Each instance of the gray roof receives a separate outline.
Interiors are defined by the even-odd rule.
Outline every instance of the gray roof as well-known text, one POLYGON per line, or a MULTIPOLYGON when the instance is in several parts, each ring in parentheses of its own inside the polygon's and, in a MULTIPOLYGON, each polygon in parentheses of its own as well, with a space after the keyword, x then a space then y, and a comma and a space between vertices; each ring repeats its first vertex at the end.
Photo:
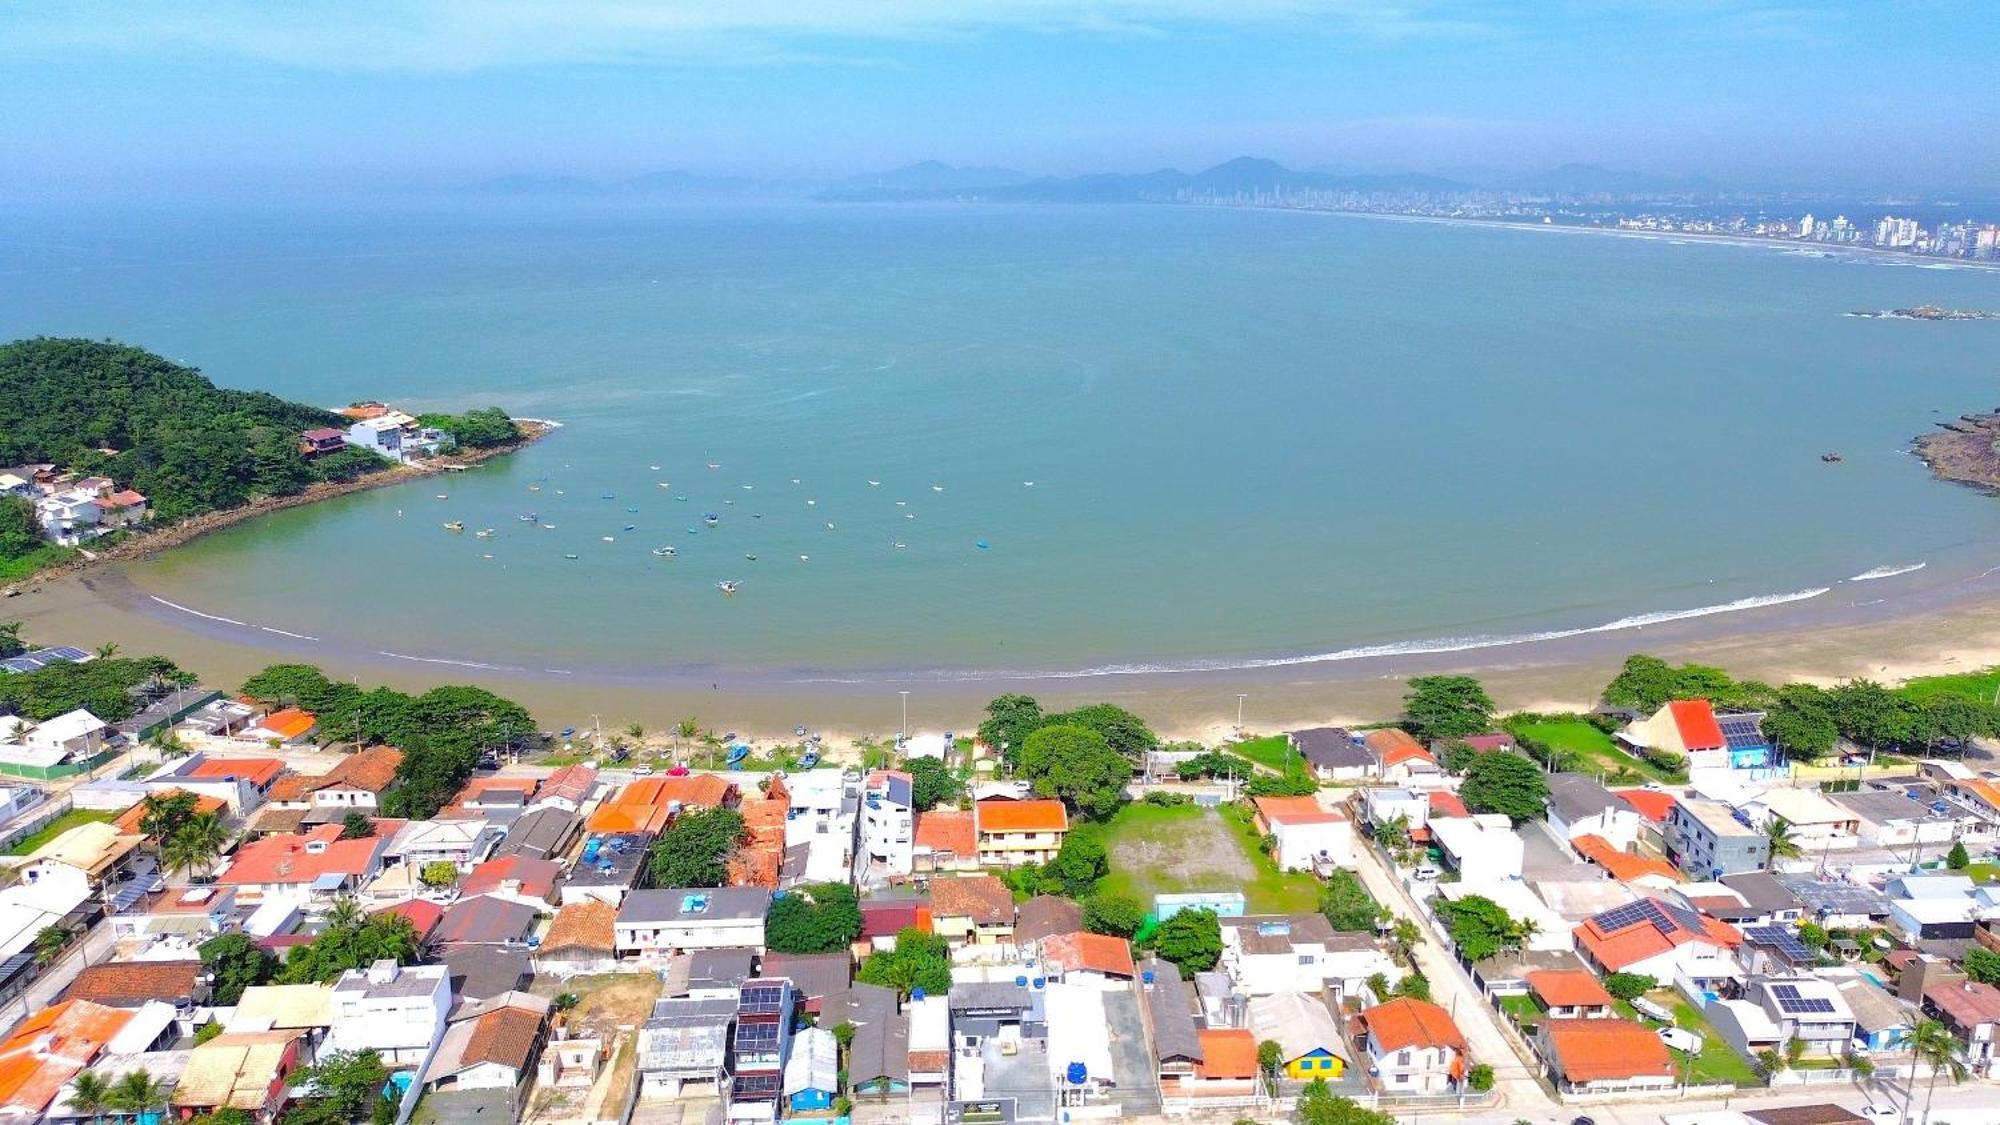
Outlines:
POLYGON ((810 1000, 818 1000, 847 989, 851 981, 853 962, 846 952, 823 954, 792 954, 772 953, 763 958, 762 975, 789 978, 800 994, 810 1000))
POLYGON ((861 1083, 886 1078, 905 1083, 908 1077, 908 1017, 899 1010, 897 993, 892 988, 856 983, 853 987, 825 996, 820 1014, 820 1026, 833 1027, 844 1022, 854 1026, 854 1035, 848 1049, 847 1067, 851 1081, 861 1083))
POLYGON ((1156 1059, 1163 1062, 1178 1059, 1200 1062, 1203 1056, 1194 1016, 1194 999, 1191 991, 1173 964, 1150 958, 1142 965, 1142 980, 1145 973, 1152 972, 1153 980, 1145 994, 1153 1025, 1153 1039, 1156 1059))
POLYGON ((1797 895, 1771 874, 1763 871, 1723 875, 1718 881, 1738 893, 1753 908, 1769 913, 1800 909, 1802 905, 1797 895))
POLYGON ((1523 979, 1527 973, 1545 970, 1563 970, 1590 971, 1577 953, 1567 950, 1511 950, 1498 953, 1474 963, 1474 970, 1489 987, 1496 982, 1523 979))
POLYGON ((1932 814, 1929 801, 1913 799, 1902 790, 1890 791, 1871 790, 1827 795, 1829 800, 1855 814, 1862 819, 1878 825, 1892 821, 1929 818, 1932 814))
POLYGON ((1356 741, 1350 732, 1342 728, 1320 727, 1290 732, 1289 737, 1293 745, 1309 763, 1318 768, 1343 768, 1372 767, 1375 763, 1375 756, 1366 746, 1356 741))
POLYGON ((1600 814, 1606 810, 1629 811, 1631 806, 1611 793, 1591 776, 1578 773, 1561 773, 1548 776, 1549 805, 1570 823, 1600 814))
POLYGON ((1884 918, 1890 912, 1887 896, 1875 890, 1842 881, 1818 880, 1806 875, 1777 875, 1776 880, 1798 898, 1806 910, 1815 914, 1856 914, 1884 918))
POLYGON ((453 992, 462 1000, 479 1000, 525 988, 533 974, 527 949, 489 946, 460 946, 444 950, 441 959, 450 972, 453 992))
POLYGON ((367 977, 372 968, 352 969, 343 973, 332 986, 334 992, 356 992, 372 998, 406 998, 432 995, 446 974, 443 967, 413 965, 396 968, 394 979, 384 982, 372 982, 367 977))
POLYGON ((953 1011, 987 1008, 1015 1008, 1025 1012, 1035 1008, 1040 994, 1009 982, 969 982, 955 984, 949 993, 949 1006, 953 1011))
POLYGON ((1916 1020, 1913 1009, 1898 1000, 1879 985, 1857 974, 1836 983, 1840 993, 1855 1018, 1857 1024, 1864 1032, 1873 1033, 1898 1028, 1914 1027, 1916 1020))
POLYGON ((594 861, 585 863, 580 856, 565 875, 564 886, 632 887, 636 885, 645 866, 651 839, 643 834, 630 833, 604 836, 594 861))
POLYGON ((771 898, 771 891, 754 887, 724 887, 720 888, 684 888, 637 890, 626 896, 617 916, 617 922, 624 925, 672 922, 696 919, 734 920, 761 919, 767 914, 771 898))
POLYGON ((458 901, 445 910, 431 941, 442 946, 465 944, 495 945, 521 941, 534 925, 537 913, 535 909, 522 903, 489 895, 478 895, 458 901))
POLYGON ((726 1056, 729 1028, 737 1011, 734 999, 662 999, 657 1002, 641 1036, 640 1069, 692 1077, 704 1076, 720 1072, 726 1056))
POLYGON ((526 812, 510 826, 507 835, 492 853, 497 858, 519 856, 527 858, 551 859, 563 850, 581 825, 581 817, 555 806, 543 806, 526 812))
POLYGON ((1038 895, 1017 906, 1014 935, 1017 943, 1025 943, 1060 934, 1074 933, 1082 929, 1080 906, 1071 900, 1051 895, 1038 895))
POLYGON ((736 989, 753 976, 753 954, 748 949, 704 949, 691 952, 687 960, 687 987, 689 992, 736 989))
MULTIPOLYGON (((1236 931, 1240 948, 1249 954, 1275 954, 1290 953, 1297 945, 1308 944, 1332 945, 1338 948, 1358 948, 1350 943, 1343 943, 1322 914, 1303 914, 1295 916, 1248 916, 1219 919, 1222 929, 1236 931)), ((1372 945, 1372 941, 1363 936, 1363 944, 1372 945)))

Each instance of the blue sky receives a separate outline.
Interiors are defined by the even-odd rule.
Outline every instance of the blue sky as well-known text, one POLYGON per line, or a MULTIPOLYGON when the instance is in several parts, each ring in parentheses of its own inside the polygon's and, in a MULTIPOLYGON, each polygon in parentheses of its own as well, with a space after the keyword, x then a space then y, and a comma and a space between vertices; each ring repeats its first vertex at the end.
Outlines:
POLYGON ((1992 55, 2000 18, 1990 0, 1767 4, 1748 0, 1245 0, 719 0, 713 3, 561 3, 544 0, 297 3, 75 2, 0 6, 0 190, 21 193, 296 187, 431 187, 514 173, 615 177, 668 168, 750 175, 846 175, 931 158, 1051 173, 1202 166, 1248 152, 1298 166, 1353 170, 1544 167, 1571 160, 1752 185, 2000 191, 2000 85, 1992 55))

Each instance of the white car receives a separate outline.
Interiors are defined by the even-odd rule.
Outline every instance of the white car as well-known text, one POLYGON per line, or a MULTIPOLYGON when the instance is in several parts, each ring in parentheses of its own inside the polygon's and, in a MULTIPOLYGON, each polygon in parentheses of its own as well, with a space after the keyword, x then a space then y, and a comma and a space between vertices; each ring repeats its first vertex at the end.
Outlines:
POLYGON ((1877 1122, 1883 1125, 1896 1125, 1903 1120, 1904 1115, 1902 1111, 1890 1106, 1870 1104, 1863 1107, 1860 1111, 1861 1115, 1873 1122, 1877 1122))
POLYGON ((1692 1055, 1700 1053, 1704 1045, 1703 1037, 1698 1033, 1684 1029, 1669 1027, 1657 1029, 1657 1034, 1664 1044, 1670 1048, 1692 1055))

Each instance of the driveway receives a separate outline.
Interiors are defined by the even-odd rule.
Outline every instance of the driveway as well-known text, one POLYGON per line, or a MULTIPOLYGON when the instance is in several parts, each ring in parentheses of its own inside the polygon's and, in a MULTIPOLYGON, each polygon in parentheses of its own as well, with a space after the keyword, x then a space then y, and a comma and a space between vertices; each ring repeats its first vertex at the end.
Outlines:
POLYGON ((1104 1006, 1114 1075, 1117 1085, 1114 1096, 1125 1116, 1160 1114, 1162 1109, 1157 1082, 1157 1065, 1147 1039, 1138 995, 1128 988, 1104 994, 1104 1006))
POLYGON ((1497 1025, 1498 1014, 1491 1008, 1459 964, 1442 946, 1406 892, 1370 846, 1357 846, 1358 874, 1374 898, 1397 914, 1416 920, 1423 937, 1413 951, 1417 965, 1429 982, 1433 1000, 1448 1011, 1466 1038, 1475 1062, 1492 1066, 1503 1105, 1515 1114, 1560 1113, 1562 1109, 1537 1079, 1538 1071, 1522 1061, 1504 1031, 1497 1025))

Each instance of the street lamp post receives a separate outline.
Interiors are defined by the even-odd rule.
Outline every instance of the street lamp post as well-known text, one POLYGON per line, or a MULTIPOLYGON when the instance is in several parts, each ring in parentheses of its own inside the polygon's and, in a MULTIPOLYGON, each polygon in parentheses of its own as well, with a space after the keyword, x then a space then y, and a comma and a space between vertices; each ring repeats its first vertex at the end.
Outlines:
POLYGON ((1238 707, 1235 727, 1239 734, 1244 730, 1244 707, 1247 697, 1246 693, 1237 693, 1238 707))
POLYGON ((910 694, 910 690, 900 690, 899 694, 901 706, 901 718, 899 728, 899 738, 907 738, 908 716, 908 701, 910 694))

